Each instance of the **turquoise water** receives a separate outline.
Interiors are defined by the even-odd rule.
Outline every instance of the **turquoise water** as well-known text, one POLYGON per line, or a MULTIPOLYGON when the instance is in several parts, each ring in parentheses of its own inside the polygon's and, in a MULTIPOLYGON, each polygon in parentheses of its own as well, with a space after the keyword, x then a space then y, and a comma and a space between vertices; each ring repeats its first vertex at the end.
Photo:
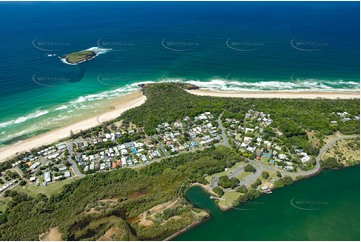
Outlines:
POLYGON ((225 212, 220 211, 213 200, 209 200, 209 194, 205 193, 200 187, 193 187, 186 192, 187 199, 196 206, 210 211, 212 217, 203 223, 179 236, 174 240, 275 240, 351 240, 360 241, 360 166, 338 170, 327 170, 316 176, 280 189, 274 190, 272 194, 263 196, 246 204, 237 207, 225 212))
POLYGON ((283 2, 254 2, 224 3, 220 2, 204 3, 155 2, 151 3, 140 2, 44 3, 16 3, 0 2, 1 55, 0 64, 0 145, 5 145, 69 123, 73 120, 90 114, 105 105, 104 100, 138 90, 137 83, 167 81, 186 81, 208 89, 235 91, 240 90, 284 90, 299 91, 303 90, 328 91, 341 90, 345 91, 359 90, 359 2, 353 2, 283 2), (67 53, 86 49, 92 47, 111 48, 112 50, 90 61, 74 66, 63 64, 58 57, 67 53))

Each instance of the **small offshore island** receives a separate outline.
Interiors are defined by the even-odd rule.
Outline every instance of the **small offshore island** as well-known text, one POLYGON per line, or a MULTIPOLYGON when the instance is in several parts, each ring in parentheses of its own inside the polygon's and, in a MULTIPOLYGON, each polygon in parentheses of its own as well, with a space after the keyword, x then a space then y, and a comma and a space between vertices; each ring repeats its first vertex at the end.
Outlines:
POLYGON ((0 240, 151 240, 172 239, 176 235, 206 220, 210 216, 208 212, 194 206, 185 198, 185 191, 192 186, 201 186, 211 195, 221 209, 228 209, 256 198, 275 189, 319 173, 322 169, 352 166, 360 163, 359 135, 360 131, 360 99, 302 99, 230 98, 193 95, 186 91, 198 89, 195 85, 180 83, 157 83, 140 85, 147 100, 141 105, 128 110, 116 119, 102 123, 96 127, 76 133, 70 132, 70 136, 55 143, 38 147, 17 155, 0 164, 0 169, 7 183, 1 187, 0 208, 0 240))
POLYGON ((63 63, 71 65, 76 65, 83 62, 94 59, 94 58, 100 54, 103 54, 111 50, 112 49, 108 49, 96 47, 91 47, 91 48, 77 52, 75 52, 61 56, 59 57, 63 63))

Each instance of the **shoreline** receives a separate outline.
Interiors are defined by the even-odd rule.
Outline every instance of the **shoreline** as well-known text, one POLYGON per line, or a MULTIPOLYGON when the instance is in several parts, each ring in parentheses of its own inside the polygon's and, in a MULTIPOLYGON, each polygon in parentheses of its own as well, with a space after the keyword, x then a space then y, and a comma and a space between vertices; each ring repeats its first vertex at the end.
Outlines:
POLYGON ((30 151, 31 149, 52 143, 70 136, 70 132, 71 130, 74 134, 80 132, 80 130, 85 130, 97 126, 101 124, 101 122, 108 121, 116 118, 129 109, 142 105, 146 101, 146 97, 142 93, 141 91, 137 91, 120 97, 115 100, 112 104, 113 109, 97 113, 93 115, 84 119, 63 127, 55 129, 37 136, 19 142, 2 148, 0 148, 0 162, 3 162, 21 152, 30 151))
POLYGON ((292 91, 242 91, 238 92, 230 91, 221 91, 202 89, 198 89, 196 90, 185 90, 189 93, 194 95, 205 96, 222 97, 245 98, 270 98, 293 99, 351 99, 360 99, 360 91, 355 91, 340 92, 332 91, 328 92, 322 91, 302 91, 298 92, 292 91))
POLYGON ((169 241, 184 233, 189 230, 204 222, 205 222, 209 219, 211 215, 207 212, 208 215, 205 218, 198 221, 194 222, 191 224, 182 229, 175 233, 169 236, 162 241, 169 241))
MULTIPOLYGON (((207 210, 201 209, 204 211, 209 215, 205 218, 199 221, 197 221, 191 224, 177 232, 163 240, 164 241, 169 241, 185 232, 210 219, 211 215, 207 210)), ((287 185, 290 186, 299 181, 304 179, 308 179, 312 177, 316 176, 326 169, 323 169, 320 167, 316 172, 308 175, 303 176, 299 179, 293 181, 291 185, 287 185)), ((205 192, 211 195, 212 195, 216 194, 210 190, 209 190, 207 186, 199 183, 193 183, 189 188, 197 186, 202 188, 205 192)), ((216 203, 216 206, 223 212, 225 212, 235 207, 233 206, 229 206, 225 207, 218 204, 220 203, 216 203)), ((331 170, 339 170, 349 168, 357 165, 352 165, 354 166, 347 166, 340 168, 331 168, 331 170)), ((274 190, 279 189, 277 188, 271 188, 269 189, 274 190)), ((359 165, 361 164, 356 164, 359 165)), ((261 194, 264 195, 266 194, 261 194)))
MULTIPOLYGON (((206 212, 207 215, 208 216, 203 219, 194 222, 180 230, 169 236, 162 240, 165 241, 169 241, 180 235, 193 228, 204 222, 205 222, 211 218, 211 214, 207 210, 201 209, 202 211, 206 212)), ((193 183, 195 184, 191 184, 189 188, 197 186, 202 188, 205 192, 209 194, 219 196, 213 192, 208 190, 206 185, 205 185, 198 183, 193 183)), ((191 204, 190 201, 189 203, 191 204)))

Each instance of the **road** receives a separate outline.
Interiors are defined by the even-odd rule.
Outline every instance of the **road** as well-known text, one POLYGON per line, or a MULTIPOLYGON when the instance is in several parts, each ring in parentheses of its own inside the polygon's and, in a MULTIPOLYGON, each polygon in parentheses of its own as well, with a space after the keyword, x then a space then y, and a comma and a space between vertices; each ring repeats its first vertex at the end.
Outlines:
POLYGON ((84 174, 80 172, 76 163, 71 157, 73 153, 73 144, 72 142, 68 142, 66 143, 67 147, 69 153, 68 160, 71 165, 72 169, 75 174, 75 176, 77 176, 81 177, 85 176, 84 174))
POLYGON ((221 118, 223 114, 222 112, 221 116, 220 114, 217 120, 220 130, 221 128, 222 134, 221 134, 223 142, 217 143, 216 146, 223 145, 229 147, 230 147, 227 135, 226 136, 226 132, 221 120, 221 118))
POLYGON ((210 183, 210 187, 211 189, 217 186, 218 185, 219 177, 217 176, 215 177, 213 177, 210 183))
POLYGON ((158 143, 158 148, 163 152, 166 157, 170 157, 170 155, 161 142, 158 143))

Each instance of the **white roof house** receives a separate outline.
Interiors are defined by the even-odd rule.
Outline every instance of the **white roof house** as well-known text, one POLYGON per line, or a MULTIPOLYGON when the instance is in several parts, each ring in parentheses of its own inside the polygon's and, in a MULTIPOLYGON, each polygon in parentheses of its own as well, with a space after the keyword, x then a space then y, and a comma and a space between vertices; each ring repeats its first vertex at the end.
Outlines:
POLYGON ((287 156, 284 154, 280 154, 279 153, 278 158, 283 160, 287 159, 287 156))
POLYGON ((304 163, 308 162, 312 159, 307 155, 301 158, 301 162, 304 163))
POLYGON ((122 155, 127 155, 128 153, 129 152, 125 149, 122 149, 121 152, 122 155))
POLYGON ((47 172, 45 172, 44 175, 44 182, 50 182, 51 180, 51 172, 49 171, 47 172))

